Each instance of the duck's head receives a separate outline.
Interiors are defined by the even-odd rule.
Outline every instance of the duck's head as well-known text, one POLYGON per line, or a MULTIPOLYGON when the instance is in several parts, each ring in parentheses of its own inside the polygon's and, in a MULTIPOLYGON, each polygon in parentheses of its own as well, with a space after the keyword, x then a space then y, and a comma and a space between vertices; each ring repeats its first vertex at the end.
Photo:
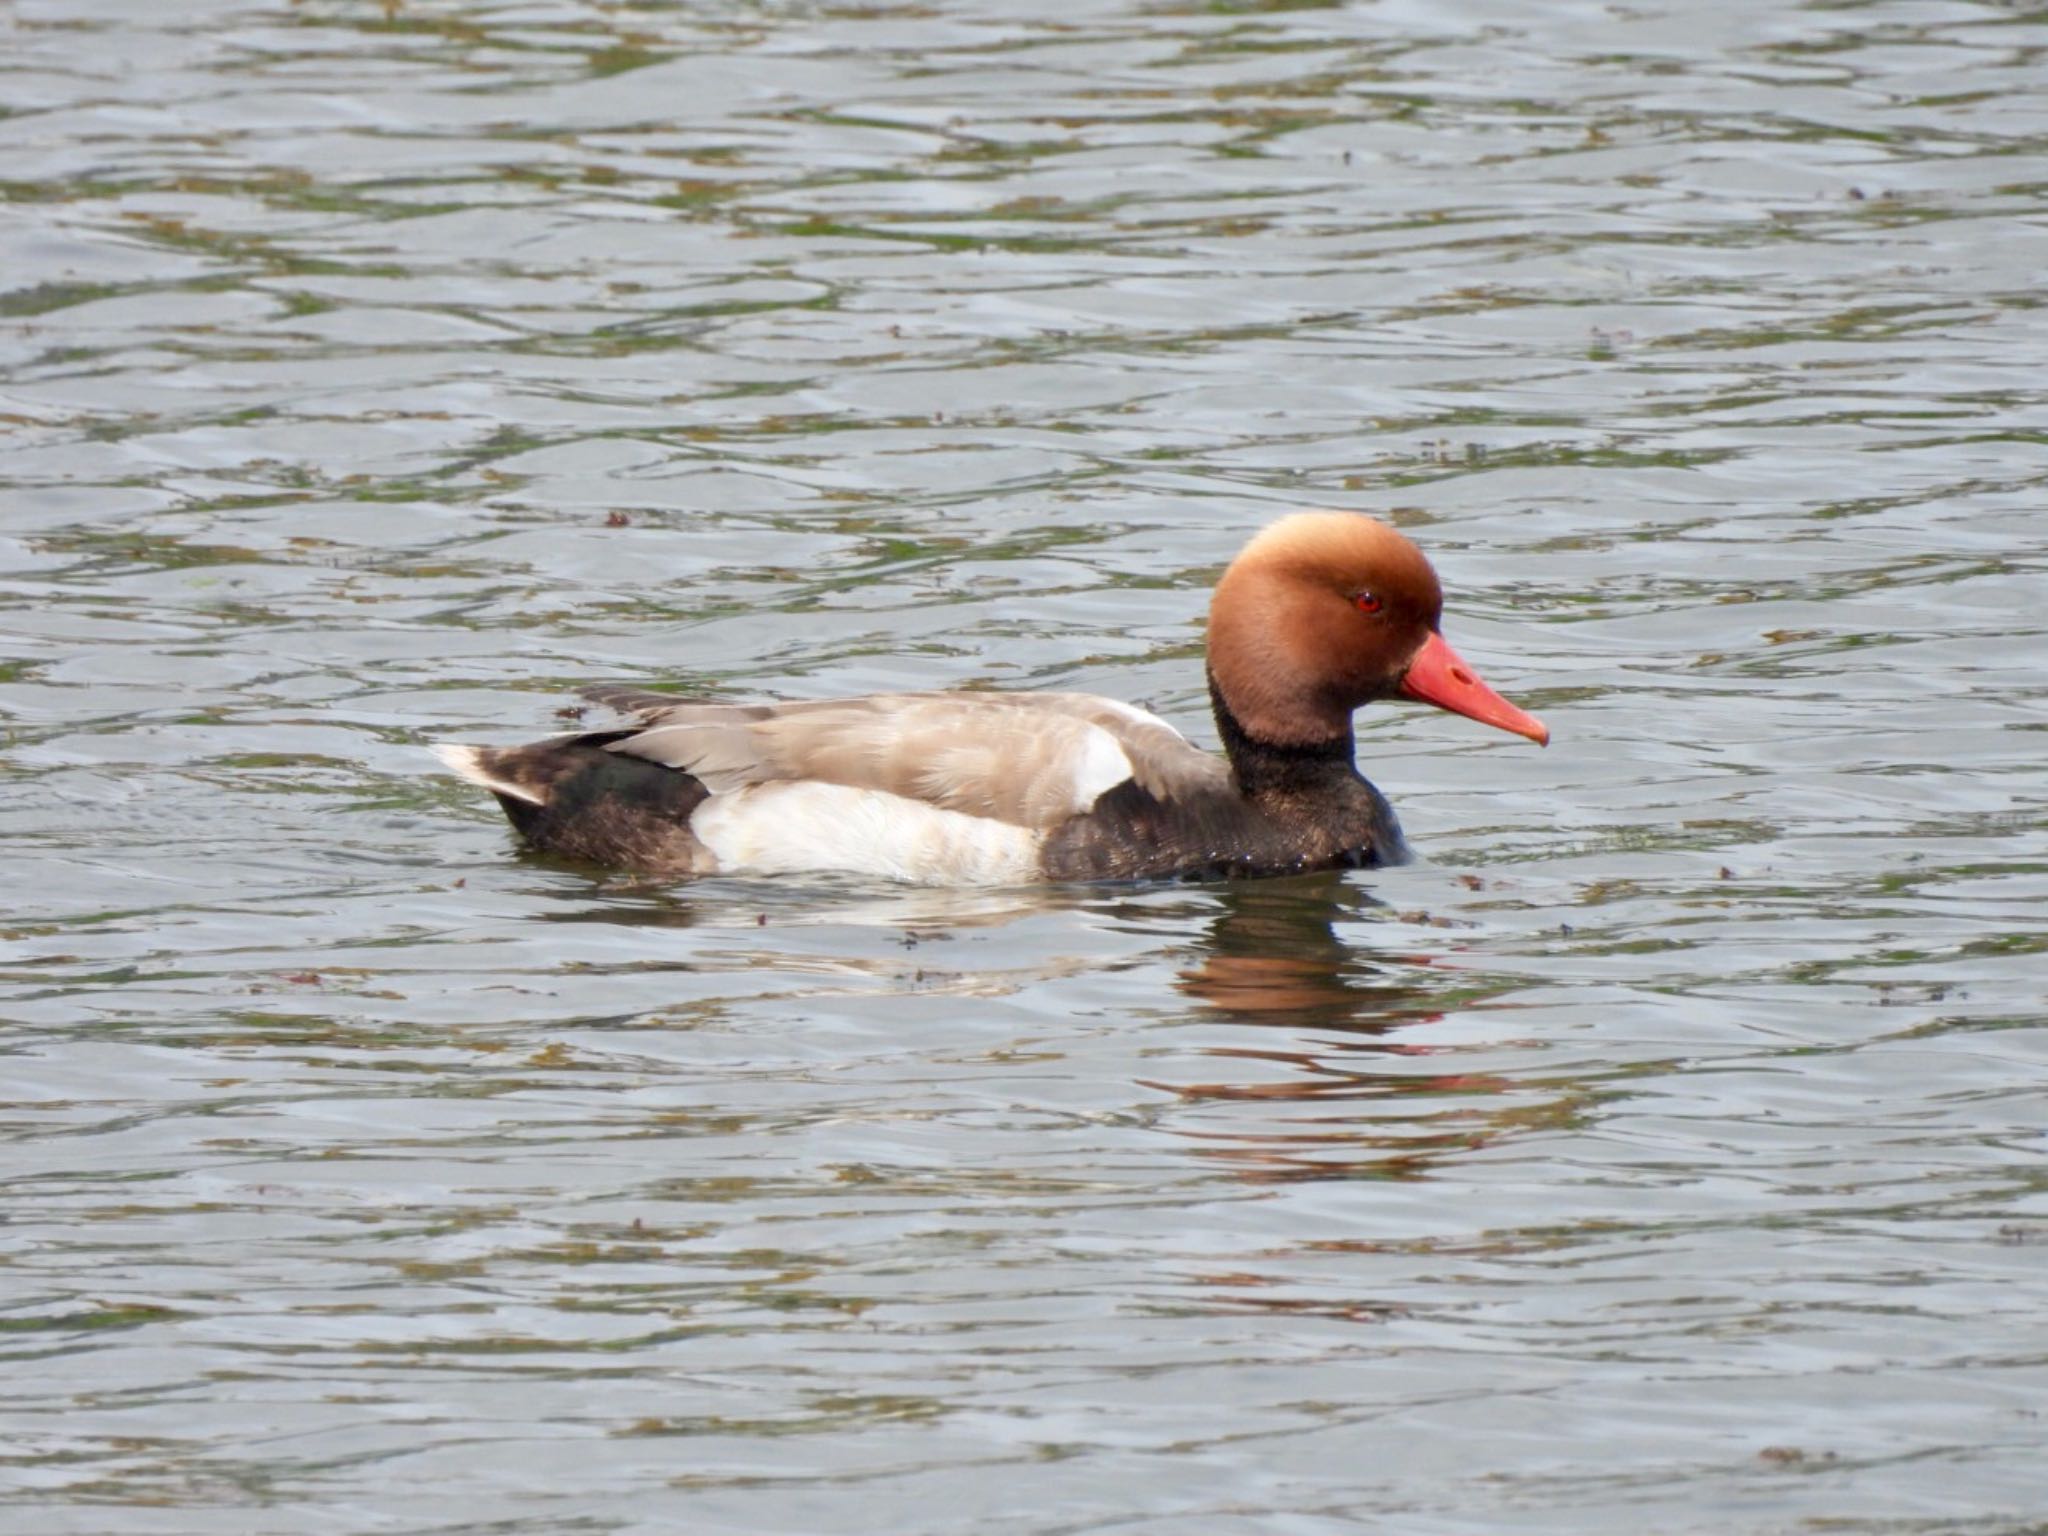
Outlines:
POLYGON ((1416 544, 1385 523, 1359 513, 1315 511, 1287 515, 1255 536, 1226 571, 1211 600, 1208 641, 1209 667, 1222 702, 1250 736, 1278 746, 1311 746, 1349 735, 1353 710, 1374 699, 1408 696, 1546 744, 1550 734, 1541 721, 1494 693, 1440 634, 1442 591, 1436 574, 1416 544))

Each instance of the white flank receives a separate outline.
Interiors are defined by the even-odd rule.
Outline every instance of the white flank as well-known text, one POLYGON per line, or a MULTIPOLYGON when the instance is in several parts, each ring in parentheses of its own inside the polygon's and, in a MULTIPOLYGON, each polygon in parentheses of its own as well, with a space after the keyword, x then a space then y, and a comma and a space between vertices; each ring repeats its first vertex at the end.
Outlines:
POLYGON ((1110 732, 1098 726, 1088 725, 1072 761, 1072 807, 1076 815, 1087 812, 1102 794, 1133 776, 1133 766, 1122 746, 1110 732))
POLYGON ((544 800, 531 789, 493 777, 479 765, 480 749, 464 745, 441 743, 431 745, 430 750, 450 769, 464 779, 504 795, 535 805, 545 804, 544 800))
POLYGON ((1041 833, 988 818, 966 815, 883 792, 810 781, 751 785, 707 800, 693 815, 690 828, 723 873, 770 874, 845 871, 932 885, 1016 884, 1036 881, 1041 833))

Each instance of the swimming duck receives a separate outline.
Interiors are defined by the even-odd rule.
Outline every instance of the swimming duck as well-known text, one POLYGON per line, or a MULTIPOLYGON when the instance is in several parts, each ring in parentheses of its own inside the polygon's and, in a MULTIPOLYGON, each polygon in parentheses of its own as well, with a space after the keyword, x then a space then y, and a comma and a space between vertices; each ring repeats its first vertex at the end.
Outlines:
POLYGON ((1410 855, 1388 800, 1355 770, 1352 713, 1368 701, 1405 696, 1547 744, 1546 726, 1490 689, 1440 635, 1441 585, 1421 550, 1393 527, 1361 513, 1303 512, 1281 518, 1254 537, 1223 574, 1210 602, 1208 682, 1223 755, 1200 750, 1156 715, 1109 698, 1079 693, 951 692, 733 706, 620 687, 587 691, 634 723, 507 748, 443 744, 434 750, 455 773, 490 790, 529 845, 555 855, 669 877, 846 871, 930 884, 1252 876, 1405 863, 1410 855))

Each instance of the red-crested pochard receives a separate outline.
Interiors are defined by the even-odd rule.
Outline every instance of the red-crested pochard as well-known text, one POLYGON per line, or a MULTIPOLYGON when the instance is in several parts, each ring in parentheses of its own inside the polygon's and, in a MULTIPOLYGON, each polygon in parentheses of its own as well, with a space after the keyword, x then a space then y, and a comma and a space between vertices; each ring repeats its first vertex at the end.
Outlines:
POLYGON ((1286 516, 1256 535, 1226 571, 1212 596, 1208 634, 1208 680, 1224 756, 1197 749, 1157 716, 1117 701, 1088 694, 971 692, 886 695, 827 701, 728 706, 627 689, 592 689, 589 696, 634 717, 633 725, 506 748, 446 745, 434 749, 453 770, 494 793, 514 826, 535 849, 599 864, 673 877, 845 871, 932 884, 1266 875, 1405 862, 1410 856, 1389 803, 1354 767, 1353 711, 1371 700, 1407 696, 1547 744, 1548 728, 1486 686, 1440 635, 1441 587, 1422 551, 1395 529, 1361 513, 1307 512, 1286 516))

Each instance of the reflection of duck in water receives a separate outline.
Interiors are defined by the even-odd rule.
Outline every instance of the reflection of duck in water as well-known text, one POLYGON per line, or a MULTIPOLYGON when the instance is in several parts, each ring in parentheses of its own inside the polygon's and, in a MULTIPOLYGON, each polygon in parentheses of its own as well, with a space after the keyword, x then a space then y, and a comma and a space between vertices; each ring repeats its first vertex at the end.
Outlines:
POLYGON ((1399 1032, 1439 1021, 1448 1012, 1483 1005, 1516 983, 1441 970, 1430 955, 1401 954, 1379 961, 1338 932, 1338 923, 1381 906, 1367 891, 1335 874, 1227 887, 1204 894, 1218 905, 1197 962, 1181 974, 1180 986, 1229 1027, 1197 1031, 1200 1080, 1143 1080, 1142 1085, 1173 1094, 1185 1108, 1172 1119, 1173 1131, 1248 1180, 1261 1183, 1421 1175, 1440 1157, 1459 1155, 1509 1132, 1571 1112, 1582 1095, 1492 1072, 1461 1070, 1461 1055, 1399 1032))
POLYGON ((1418 1005, 1430 995, 1424 987, 1396 982, 1336 932, 1336 922, 1383 906, 1371 893, 1333 873, 1290 880, 1220 888, 1212 896, 1221 905, 1209 927, 1198 962, 1180 974, 1181 989, 1221 1015, 1240 1022, 1379 1034, 1409 1020, 1436 1017, 1435 1010, 1418 1005))
POLYGON ((1546 727, 1490 690, 1440 636, 1440 583, 1420 550, 1393 528, 1361 514, 1314 512, 1285 517, 1252 540, 1224 574, 1211 603, 1208 643, 1210 688, 1225 756, 1199 751, 1157 717, 1110 699, 1075 693, 947 693, 743 706, 686 702, 635 690, 598 690, 592 695, 637 717, 635 725, 508 748, 444 746, 437 751, 460 774, 491 789, 526 840, 546 852, 669 876, 847 871, 938 884, 997 884, 1055 880, 1269 875, 1403 862, 1408 855, 1390 805, 1355 769, 1352 711, 1373 700, 1405 695, 1545 743, 1546 727))

